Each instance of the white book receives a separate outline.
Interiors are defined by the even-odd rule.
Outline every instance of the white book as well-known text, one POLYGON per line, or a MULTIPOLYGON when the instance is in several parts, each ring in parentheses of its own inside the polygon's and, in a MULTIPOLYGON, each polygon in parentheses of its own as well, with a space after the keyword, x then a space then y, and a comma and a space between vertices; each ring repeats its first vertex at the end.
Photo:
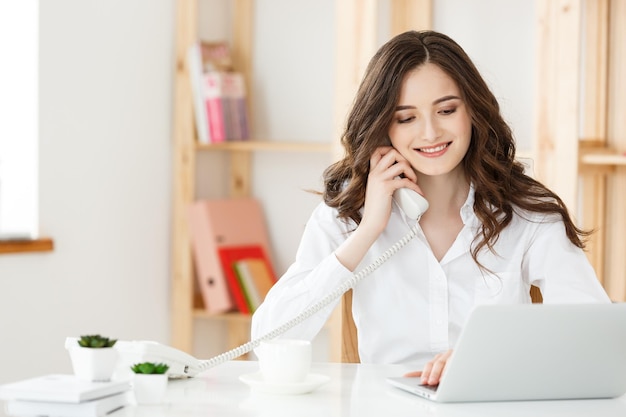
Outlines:
POLYGON ((11 400, 6 403, 6 413, 11 416, 30 417, 39 417, 43 416, 52 417, 102 417, 129 404, 129 396, 127 392, 123 392, 118 394, 79 403, 68 403, 41 401, 11 400))
POLYGON ((62 403, 79 403, 100 398, 127 391, 131 388, 129 380, 107 381, 97 381, 93 382, 81 380, 73 375, 61 374, 52 374, 11 383, 5 384, 0 386, 0 399, 7 400, 17 400, 59 402, 62 403))
POLYGON ((204 86, 202 78, 204 72, 203 65, 203 61, 201 47, 199 41, 190 47, 188 53, 189 73, 194 104, 195 121, 198 137, 198 141, 203 144, 207 144, 212 142, 211 135, 209 128, 209 122, 206 110, 204 96, 204 86))

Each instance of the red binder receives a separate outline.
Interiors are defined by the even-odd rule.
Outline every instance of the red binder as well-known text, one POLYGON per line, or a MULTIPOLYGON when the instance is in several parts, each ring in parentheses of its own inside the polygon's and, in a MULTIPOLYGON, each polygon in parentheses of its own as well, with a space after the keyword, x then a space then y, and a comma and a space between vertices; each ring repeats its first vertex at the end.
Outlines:
POLYGON ((252 198, 235 198, 233 199, 203 200, 192 203, 189 209, 189 219, 192 251, 198 284, 206 310, 211 313, 220 313, 233 310, 236 306, 223 270, 219 254, 220 248, 237 246, 256 245, 262 247, 267 257, 271 259, 269 240, 265 220, 261 206, 257 200, 252 198))
POLYGON ((248 245, 242 246, 222 247, 218 250, 226 280, 229 285, 233 299, 238 310, 245 314, 253 313, 257 306, 252 302, 250 292, 254 289, 246 287, 246 283, 241 281, 237 274, 235 267, 236 262, 244 260, 260 260, 264 263, 272 281, 276 281, 271 264, 266 256, 263 248, 258 245, 248 245))

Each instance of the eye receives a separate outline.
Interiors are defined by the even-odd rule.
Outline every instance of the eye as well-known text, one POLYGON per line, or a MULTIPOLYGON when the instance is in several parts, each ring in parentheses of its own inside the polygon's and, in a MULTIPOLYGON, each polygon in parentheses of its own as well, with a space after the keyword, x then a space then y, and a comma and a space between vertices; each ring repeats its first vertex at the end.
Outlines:
POLYGON ((401 124, 406 123, 408 123, 415 119, 415 117, 413 116, 408 116, 404 117, 399 117, 396 119, 397 123, 401 124))
POLYGON ((439 111, 440 114, 445 115, 449 115, 455 113, 457 109, 457 107, 449 107, 451 108, 446 108, 439 111))
POLYGON ((415 114, 412 112, 396 112, 396 123, 400 124, 404 123, 408 123, 414 120, 415 120, 415 114))

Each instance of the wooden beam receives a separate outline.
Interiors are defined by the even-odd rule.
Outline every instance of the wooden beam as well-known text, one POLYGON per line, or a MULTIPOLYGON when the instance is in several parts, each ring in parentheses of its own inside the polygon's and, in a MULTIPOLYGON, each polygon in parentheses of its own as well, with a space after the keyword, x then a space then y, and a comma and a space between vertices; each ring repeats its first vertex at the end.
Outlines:
POLYGON ((409 30, 423 30, 432 28, 433 10, 432 0, 391 0, 391 37, 409 30))
POLYGON ((251 156, 250 152, 244 151, 232 151, 230 154, 229 196, 233 198, 250 196, 252 188, 251 179, 251 156))
POLYGON ((583 138, 595 138, 606 144, 607 123, 608 77, 608 46, 609 24, 609 0, 584 1, 584 27, 583 56, 584 76, 583 83, 584 87, 582 105, 583 112, 582 129, 581 133, 583 138))
MULTIPOLYGON (((253 42, 254 0, 234 0, 233 23, 233 43, 232 47, 233 63, 235 70, 242 73, 244 78, 247 89, 246 103, 248 107, 248 114, 249 120, 252 120, 252 109, 250 105, 253 101, 252 81, 253 63, 253 42)), ((248 196, 252 193, 251 161, 252 159, 250 153, 245 151, 234 151, 230 153, 230 172, 229 197, 243 197, 248 196)))
MULTIPOLYGON (((584 70, 582 110, 582 138, 597 138, 601 144, 606 145, 607 121, 608 71, 608 22, 609 0, 584 1, 584 23, 583 62, 584 70)), ((600 281, 604 283, 605 267, 606 227, 607 170, 590 170, 580 169, 582 202, 580 223, 585 230, 595 230, 587 245, 587 255, 600 281)))
POLYGON ((564 0, 546 1, 538 0, 536 4, 538 25, 537 54, 537 93, 538 101, 536 119, 536 170, 538 179, 558 194, 573 214, 577 212, 578 168, 578 150, 580 53, 581 31, 580 27, 581 9, 581 0, 564 0))
MULTIPOLYGON (((608 145, 622 154, 626 154, 626 119, 624 115, 626 111, 626 80, 624 76, 626 72, 626 2, 622 0, 614 0, 610 2, 609 23, 609 81, 607 137, 608 145)), ((626 181, 626 166, 616 165, 615 173, 609 177, 607 195, 607 241, 611 244, 607 244, 606 271, 606 287, 611 298, 615 301, 626 301, 626 242, 624 238, 626 234, 626 181)))
POLYGON ((193 275, 189 229, 187 219, 187 212, 189 205, 193 200, 194 192, 193 186, 195 171, 195 131, 192 93, 189 78, 187 52, 192 44, 197 41, 197 0, 176 0, 176 24, 173 120, 173 190, 172 225, 172 256, 171 339, 171 345, 191 354, 193 341, 193 319, 192 315, 193 299, 193 275))

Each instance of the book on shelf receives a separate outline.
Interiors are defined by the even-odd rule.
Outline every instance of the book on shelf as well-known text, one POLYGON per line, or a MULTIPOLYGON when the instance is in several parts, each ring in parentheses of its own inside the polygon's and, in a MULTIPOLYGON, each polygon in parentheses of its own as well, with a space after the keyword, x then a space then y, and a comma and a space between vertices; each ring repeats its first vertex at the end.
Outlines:
POLYGON ((247 140, 249 136, 249 119, 247 111, 245 82, 242 74, 237 72, 209 71, 203 75, 203 83, 207 118, 212 142, 217 143, 225 141, 234 141, 247 140))
POLYGON ((51 374, 10 383, 0 386, 0 399, 7 400, 41 401, 65 403, 72 403, 76 404, 124 392, 130 389, 130 382, 125 380, 109 381, 84 381, 71 374, 51 374))
POLYGON ((266 258, 248 258, 233 262, 232 266, 244 291, 247 296, 250 312, 254 313, 264 300, 271 287, 276 283, 276 277, 271 267, 266 258))
POLYGON ((254 288, 258 301, 256 307, 262 303, 269 291, 276 282, 277 278, 270 263, 264 258, 255 259, 254 257, 235 262, 234 268, 243 276, 244 284, 254 288))
POLYGON ((236 141, 249 139, 249 122, 247 108, 245 81, 242 74, 237 72, 223 72, 223 84, 226 108, 224 112, 226 115, 227 136, 227 140, 232 140, 236 141))
POLYGON ((213 143, 219 143, 224 142, 231 132, 226 130, 228 125, 226 118, 230 113, 227 113, 227 108, 224 90, 223 76, 224 72, 214 71, 210 71, 202 74, 202 86, 204 94, 204 99, 208 123, 208 129, 213 143))
POLYGON ((43 416, 52 417, 102 417, 122 408, 130 403, 128 391, 121 393, 78 403, 71 403, 44 401, 20 400, 19 399, 7 401, 5 407, 7 414, 12 416, 29 417, 43 416))
POLYGON ((210 130, 208 117, 203 75, 210 71, 232 71, 232 62, 228 43, 224 41, 209 42, 203 41, 197 41, 188 49, 188 68, 193 99, 194 115, 197 134, 199 142, 205 144, 214 142, 210 130))
POLYGON ((228 46, 226 42, 208 42, 200 41, 191 46, 188 52, 189 72, 193 99, 195 124, 199 142, 204 144, 213 143, 218 143, 228 140, 245 140, 249 138, 249 119, 247 107, 247 97, 244 76, 233 69, 228 46))
POLYGON ((193 98, 194 116, 197 135, 199 143, 207 144, 212 142, 208 126, 208 119, 204 103, 204 95, 202 92, 202 82, 203 66, 200 46, 198 43, 191 46, 188 52, 189 73, 193 98))
POLYGON ((263 211, 259 201, 253 198, 229 198, 225 199, 198 200, 189 206, 188 215, 193 261, 196 279, 205 309, 212 314, 221 313, 236 310, 238 307, 221 263, 219 252, 220 248, 227 247, 257 245, 262 247, 267 259, 271 259, 269 239, 263 211))
POLYGON ((258 245, 242 245, 240 246, 227 246, 219 248, 219 253, 221 264, 235 303, 239 311, 245 314, 252 314, 260 304, 267 293, 267 281, 271 282, 271 286, 276 280, 271 263, 262 246, 258 245), (256 281, 264 281, 263 284, 257 286, 256 281), (251 268, 250 261, 256 261, 261 263, 253 263, 251 268), (257 274, 256 278, 253 274, 257 274))

